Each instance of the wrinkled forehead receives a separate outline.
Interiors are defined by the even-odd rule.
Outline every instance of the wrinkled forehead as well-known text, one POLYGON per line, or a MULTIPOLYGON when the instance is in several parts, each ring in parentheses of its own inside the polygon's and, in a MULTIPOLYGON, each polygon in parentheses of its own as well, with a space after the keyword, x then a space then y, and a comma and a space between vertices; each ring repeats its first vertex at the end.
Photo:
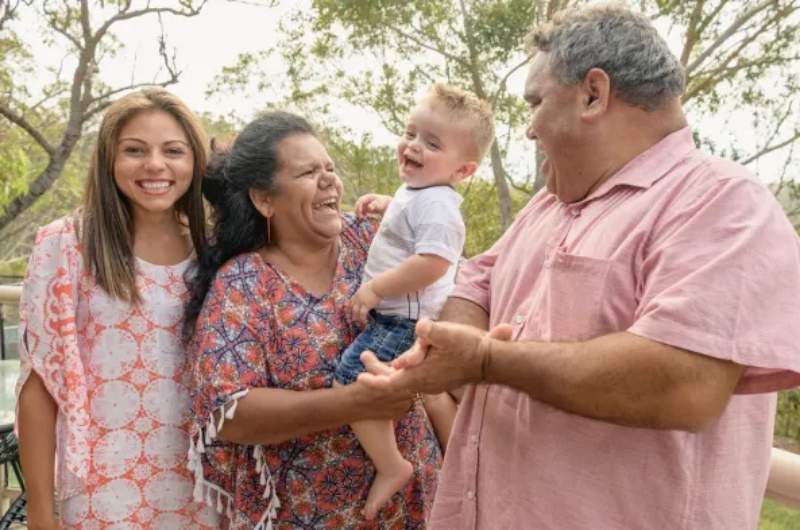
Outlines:
POLYGON ((539 96, 546 86, 555 82, 551 69, 551 57, 549 53, 540 51, 535 54, 528 69, 523 95, 524 99, 529 100, 539 96))
POLYGON ((325 147, 316 136, 306 133, 295 133, 284 138, 277 144, 276 149, 279 162, 284 167, 294 167, 328 163, 331 159, 325 147))

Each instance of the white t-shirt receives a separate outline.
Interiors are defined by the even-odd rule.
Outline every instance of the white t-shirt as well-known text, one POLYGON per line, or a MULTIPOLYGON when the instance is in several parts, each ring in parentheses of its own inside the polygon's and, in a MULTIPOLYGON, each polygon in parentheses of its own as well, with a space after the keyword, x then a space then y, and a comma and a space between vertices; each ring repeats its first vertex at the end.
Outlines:
POLYGON ((397 191, 384 215, 378 231, 369 250, 363 281, 368 281, 387 270, 392 269, 411 256, 418 254, 430 254, 442 257, 451 263, 447 273, 434 283, 421 290, 398 297, 385 299, 375 308, 379 313, 400 316, 411 319, 436 318, 453 286, 457 264, 463 248, 465 237, 465 228, 459 208, 463 198, 450 186, 437 186, 413 189, 403 184, 397 191))

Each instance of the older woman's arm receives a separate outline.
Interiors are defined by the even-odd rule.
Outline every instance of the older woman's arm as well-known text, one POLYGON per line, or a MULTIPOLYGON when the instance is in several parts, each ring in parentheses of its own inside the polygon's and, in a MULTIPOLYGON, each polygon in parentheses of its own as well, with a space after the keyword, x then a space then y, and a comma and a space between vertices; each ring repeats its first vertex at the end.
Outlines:
POLYGON ((413 399, 407 392, 376 390, 357 381, 353 384, 341 387, 302 391, 268 388, 253 388, 239 401, 233 418, 225 420, 223 428, 218 434, 218 439, 241 444, 274 444, 312 433, 367 419, 396 419, 408 411, 413 399))

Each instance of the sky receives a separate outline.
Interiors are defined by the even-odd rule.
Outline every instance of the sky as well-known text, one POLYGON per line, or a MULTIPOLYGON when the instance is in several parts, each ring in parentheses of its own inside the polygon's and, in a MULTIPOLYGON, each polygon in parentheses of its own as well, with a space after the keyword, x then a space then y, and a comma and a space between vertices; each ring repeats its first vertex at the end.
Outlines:
MULTIPOLYGON (((309 5, 309 0, 282 2, 275 8, 267 8, 247 0, 238 1, 210 0, 199 16, 189 18, 165 16, 163 22, 168 38, 168 47, 176 49, 178 66, 181 71, 180 81, 169 88, 196 111, 227 116, 233 115, 245 122, 263 108, 268 99, 268 94, 252 93, 207 97, 206 92, 210 84, 223 67, 234 64, 239 53, 262 51, 276 42, 278 22, 292 9, 309 5)), ((160 30, 158 19, 153 15, 122 22, 114 26, 114 32, 123 46, 115 57, 104 60, 100 73, 102 80, 114 86, 127 85, 134 79, 138 82, 157 79, 162 66, 157 51, 157 40, 160 30)), ((716 116, 706 118, 694 125, 705 135, 716 138, 733 138, 747 151, 747 146, 756 145, 758 141, 749 131, 749 116, 735 109, 727 109, 716 116)), ((397 139, 384 128, 376 114, 343 103, 334 110, 334 118, 349 126, 356 132, 371 132, 375 143, 392 145, 397 139)), ((61 66, 68 72, 71 59, 65 55, 63 42, 53 46, 42 42, 35 45, 34 52, 40 72, 30 78, 35 86, 37 78, 47 79, 48 75, 42 70, 61 66)), ((513 172, 523 174, 533 172, 533 148, 520 134, 520 138, 511 145, 508 162, 513 172)), ((783 156, 777 153, 750 167, 763 183, 771 181, 782 166, 783 156)), ((521 68, 509 81, 510 92, 521 94, 526 70, 521 68)), ((34 33, 40 21, 23 14, 21 22, 34 33)), ((275 59, 264 67, 279 76, 285 66, 275 59)), ((677 46, 668 35, 667 40, 673 48, 677 46)), ((800 169, 794 166, 790 172, 797 173, 800 169)))

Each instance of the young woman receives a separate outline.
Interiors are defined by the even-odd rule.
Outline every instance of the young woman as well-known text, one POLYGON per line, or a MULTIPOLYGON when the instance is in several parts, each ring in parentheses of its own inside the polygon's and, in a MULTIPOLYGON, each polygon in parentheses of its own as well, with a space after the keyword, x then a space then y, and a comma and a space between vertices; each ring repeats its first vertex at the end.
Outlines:
POLYGON ((28 269, 21 302, 21 373, 18 385, 18 426, 22 464, 27 483, 29 529, 141 529, 216 528, 216 515, 192 501, 193 480, 186 467, 190 407, 181 330, 187 288, 184 277, 205 245, 201 179, 206 163, 205 137, 199 122, 183 103, 164 89, 148 89, 122 97, 108 108, 101 123, 82 211, 39 229, 28 269))

